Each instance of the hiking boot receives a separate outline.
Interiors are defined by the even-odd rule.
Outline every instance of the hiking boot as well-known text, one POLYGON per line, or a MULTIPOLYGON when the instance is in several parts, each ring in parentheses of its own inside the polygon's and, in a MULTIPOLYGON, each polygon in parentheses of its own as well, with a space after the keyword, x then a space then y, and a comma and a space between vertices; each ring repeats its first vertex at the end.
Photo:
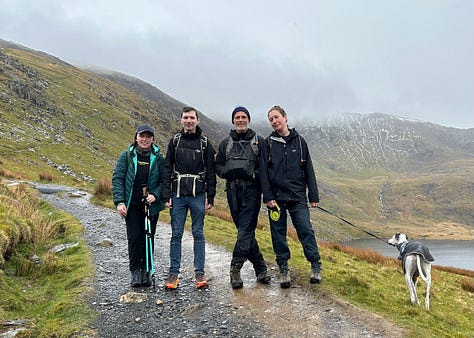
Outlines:
POLYGON ((268 284, 270 282, 271 278, 268 274, 266 270, 265 271, 259 272, 257 275, 257 282, 261 283, 262 284, 268 284))
POLYGON ((142 284, 142 279, 141 270, 133 270, 132 272, 131 270, 131 275, 130 286, 135 287, 140 287, 142 284))
POLYGON ((208 286, 208 284, 207 280, 206 280, 203 272, 198 272, 195 274, 196 284, 196 288, 199 289, 204 288, 208 286))
POLYGON ((289 270, 281 270, 280 273, 279 279, 279 283, 281 288, 289 288, 291 284, 291 282, 289 270))
POLYGON ((165 289, 172 290, 177 289, 179 282, 178 276, 174 274, 170 274, 166 282, 165 283, 165 289))
POLYGON ((313 284, 320 284, 321 282, 322 276, 321 278, 321 273, 320 269, 317 269, 313 268, 311 272, 310 283, 313 284))
POLYGON ((241 277, 240 271, 240 267, 236 266, 237 265, 232 265, 230 271, 230 282, 233 289, 238 289, 243 287, 243 281, 241 277))
POLYGON ((152 284, 151 273, 144 270, 143 269, 142 281, 142 285, 145 287, 150 287, 152 284))

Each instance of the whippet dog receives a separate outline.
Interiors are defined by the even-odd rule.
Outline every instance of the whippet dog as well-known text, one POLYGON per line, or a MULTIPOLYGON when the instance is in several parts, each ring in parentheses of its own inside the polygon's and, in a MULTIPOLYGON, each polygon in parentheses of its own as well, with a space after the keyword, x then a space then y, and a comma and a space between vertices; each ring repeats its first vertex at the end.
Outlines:
POLYGON ((425 306, 426 310, 429 310, 430 304, 429 298, 431 285, 431 262, 435 261, 430 253, 428 248, 425 244, 418 242, 409 242, 406 234, 400 233, 396 233, 392 238, 388 239, 388 243, 393 246, 396 246, 400 253, 398 259, 402 261, 402 265, 405 278, 407 284, 410 292, 411 304, 416 304, 420 307, 420 303, 416 291, 416 283, 419 275, 426 283, 426 291, 425 306))

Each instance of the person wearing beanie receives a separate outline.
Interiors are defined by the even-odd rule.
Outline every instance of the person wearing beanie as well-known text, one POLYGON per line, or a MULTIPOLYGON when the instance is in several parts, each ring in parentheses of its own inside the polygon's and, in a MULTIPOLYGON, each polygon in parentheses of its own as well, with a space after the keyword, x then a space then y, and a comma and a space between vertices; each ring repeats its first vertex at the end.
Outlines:
POLYGON ((245 107, 241 106, 236 106, 232 112, 232 118, 231 123, 234 124, 234 119, 235 115, 239 112, 242 112, 247 116, 249 124, 250 122, 250 114, 248 110, 245 107))
POLYGON ((255 235, 261 203, 261 189, 259 181, 259 162, 260 148, 263 143, 263 138, 259 136, 249 127, 250 115, 249 111, 243 106, 237 106, 232 112, 232 122, 235 128, 231 130, 229 136, 220 142, 216 159, 216 172, 219 177, 226 180, 226 189, 227 199, 233 221, 237 229, 237 236, 232 255, 230 267, 230 282, 233 289, 243 288, 243 282, 240 271, 243 265, 247 260, 251 262, 255 271, 257 282, 265 284, 269 283, 271 279, 267 272, 267 267, 257 242, 255 235))
POLYGON ((147 255, 145 225, 147 215, 145 211, 145 206, 149 208, 149 219, 151 243, 151 255, 153 255, 153 246, 156 227, 160 211, 165 208, 161 200, 161 177, 165 161, 159 147, 154 144, 154 129, 146 124, 138 127, 135 133, 134 141, 129 148, 121 153, 115 167, 112 177, 112 187, 113 201, 120 216, 125 219, 128 243, 129 265, 131 273, 130 285, 134 287, 151 286, 154 279, 151 257, 147 255))

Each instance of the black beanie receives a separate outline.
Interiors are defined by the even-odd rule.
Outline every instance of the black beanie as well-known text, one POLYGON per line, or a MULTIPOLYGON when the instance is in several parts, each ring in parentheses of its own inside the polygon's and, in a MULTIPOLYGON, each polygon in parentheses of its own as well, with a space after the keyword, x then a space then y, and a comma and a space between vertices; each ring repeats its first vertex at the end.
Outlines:
POLYGON ((250 114, 248 110, 245 107, 241 106, 236 106, 232 112, 232 124, 234 123, 233 121, 234 117, 237 112, 244 112, 247 116, 250 123, 250 114))

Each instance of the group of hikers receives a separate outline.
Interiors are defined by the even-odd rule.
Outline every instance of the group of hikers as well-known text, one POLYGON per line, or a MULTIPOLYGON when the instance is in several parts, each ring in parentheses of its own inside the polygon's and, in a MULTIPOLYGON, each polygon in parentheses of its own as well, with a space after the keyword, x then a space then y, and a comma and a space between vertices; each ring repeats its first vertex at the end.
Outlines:
POLYGON ((321 283, 321 259, 310 218, 309 207, 316 208, 319 202, 318 188, 310 155, 306 141, 294 128, 289 129, 287 114, 281 106, 273 106, 268 112, 267 117, 273 129, 272 133, 265 139, 249 127, 250 113, 244 106, 236 106, 231 115, 234 128, 219 144, 217 152, 199 127, 199 115, 194 107, 184 107, 181 113, 182 130, 170 139, 165 158, 154 141, 155 131, 150 125, 142 125, 136 130, 134 141, 119 157, 112 176, 112 190, 114 203, 120 216, 125 218, 132 287, 151 286, 154 281, 153 255, 154 239, 159 213, 165 208, 170 208, 171 222, 170 257, 169 273, 164 287, 171 290, 178 288, 181 261, 182 241, 188 209, 191 215, 193 243, 195 282, 198 289, 208 287, 205 271, 205 249, 204 220, 206 211, 213 207, 216 190, 216 175, 226 180, 226 195, 232 219, 237 229, 237 236, 233 250, 229 273, 231 286, 235 289, 244 287, 240 269, 248 259, 254 267, 257 283, 267 284, 272 280, 255 236, 262 197, 268 211, 272 243, 279 271, 279 283, 281 288, 290 288, 291 281, 288 263, 290 252, 287 241, 287 218, 289 214, 303 248, 305 257, 311 264, 310 284, 321 283))

